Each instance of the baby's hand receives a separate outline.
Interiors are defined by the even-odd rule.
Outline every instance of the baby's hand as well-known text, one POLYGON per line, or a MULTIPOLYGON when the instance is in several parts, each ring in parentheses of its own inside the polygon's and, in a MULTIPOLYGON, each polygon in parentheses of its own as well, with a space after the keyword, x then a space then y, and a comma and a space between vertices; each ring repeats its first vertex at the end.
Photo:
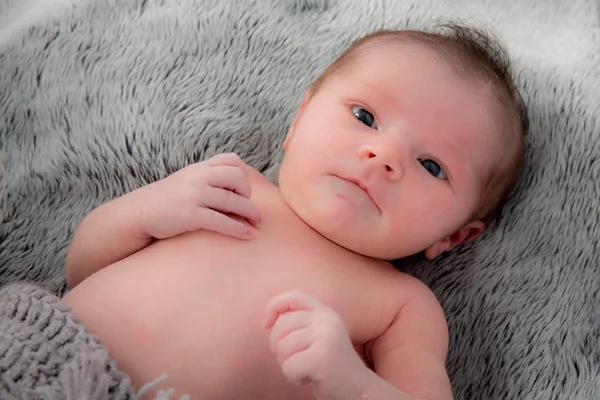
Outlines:
POLYGON ((346 327, 340 316, 333 309, 323 306, 314 297, 297 290, 277 295, 267 304, 264 325, 265 329, 271 329, 270 338, 271 351, 275 354, 285 376, 292 383, 298 385, 312 384, 314 395, 320 399, 341 399, 354 398, 360 390, 356 384, 368 370, 355 350, 346 327))
POLYGON ((260 221, 259 209, 250 199, 251 186, 242 161, 236 154, 229 153, 215 156, 205 161, 190 165, 163 179, 140 189, 143 193, 139 213, 139 223, 143 234, 159 239, 169 238, 182 233, 204 229, 243 239, 250 239, 253 234, 253 227, 258 228, 260 221), (233 219, 231 215, 240 217, 244 222, 233 219))

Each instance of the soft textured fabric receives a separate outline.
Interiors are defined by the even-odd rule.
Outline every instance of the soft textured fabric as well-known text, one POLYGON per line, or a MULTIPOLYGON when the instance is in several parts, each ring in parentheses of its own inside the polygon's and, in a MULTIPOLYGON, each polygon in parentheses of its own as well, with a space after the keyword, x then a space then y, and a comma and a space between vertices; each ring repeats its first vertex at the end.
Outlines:
MULTIPOLYGON (((169 384, 168 375, 164 374, 145 384, 137 391, 132 387, 129 377, 118 369, 99 339, 90 333, 79 319, 50 292, 36 285, 25 283, 12 283, 0 288, 0 399, 5 400, 19 399, 24 400, 132 400, 148 398, 147 393, 161 383, 169 384)), ((153 400, 171 400, 175 392, 175 388, 158 389, 153 400)), ((188 395, 182 395, 178 400, 190 400, 188 395)))
POLYGON ((85 399, 110 400, 133 399, 134 393, 128 377, 117 369, 108 356, 108 352, 65 307, 60 304, 57 297, 39 287, 28 284, 11 284, 0 289, 0 399, 85 399))
POLYGON ((501 225, 480 239, 430 264, 416 256, 398 266, 421 279, 436 293, 446 313, 451 336, 448 370, 457 399, 600 399, 600 251, 599 247, 600 165, 600 7, 597 0, 443 0, 131 0, 0 0, 0 284, 26 279, 60 295, 65 289, 62 270, 67 246, 79 221, 94 207, 129 190, 172 173, 186 164, 231 150, 275 181, 282 141, 305 88, 352 40, 378 28, 429 28, 440 19, 460 18, 492 26, 506 42, 514 62, 515 75, 529 108, 531 122, 524 179, 506 209, 501 225))

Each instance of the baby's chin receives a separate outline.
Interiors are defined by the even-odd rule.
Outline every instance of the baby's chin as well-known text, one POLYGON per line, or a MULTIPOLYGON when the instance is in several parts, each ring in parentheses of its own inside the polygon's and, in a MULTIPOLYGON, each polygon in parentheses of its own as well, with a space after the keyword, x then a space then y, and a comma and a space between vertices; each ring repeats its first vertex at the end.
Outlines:
POLYGON ((401 249, 394 249, 391 251, 385 246, 381 246, 375 235, 369 237, 369 232, 359 232, 347 230, 343 232, 320 232, 321 235, 340 246, 356 254, 374 259, 390 261, 411 255, 405 252, 401 249))
POLYGON ((351 220, 338 218, 334 218, 329 214, 302 212, 302 210, 298 210, 297 215, 308 225, 322 236, 332 242, 356 254, 372 258, 386 260, 392 260, 409 255, 404 253, 403 249, 393 248, 398 246, 386 245, 378 231, 377 226, 368 226, 368 224, 361 224, 351 220))
POLYGON ((392 260, 410 255, 415 253, 401 247, 406 242, 396 239, 390 240, 386 222, 381 212, 370 206, 362 207, 360 203, 347 200, 338 196, 324 195, 320 190, 310 194, 281 191, 287 204, 296 215, 315 231, 332 242, 354 253, 368 257, 385 260, 392 260))

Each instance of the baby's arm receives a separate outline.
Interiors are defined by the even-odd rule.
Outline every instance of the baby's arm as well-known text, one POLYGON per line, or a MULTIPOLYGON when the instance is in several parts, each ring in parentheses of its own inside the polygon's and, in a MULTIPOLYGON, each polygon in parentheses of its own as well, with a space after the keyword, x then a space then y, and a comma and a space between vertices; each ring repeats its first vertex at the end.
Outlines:
POLYGON ((453 398, 451 385, 445 367, 448 344, 448 330, 443 311, 433 293, 423 284, 415 282, 411 298, 399 311, 397 318, 384 334, 372 342, 370 354, 374 364, 375 373, 371 378, 370 383, 366 385, 369 399, 387 399, 404 398, 394 394, 400 389, 416 399, 441 400, 449 400, 453 398))
POLYGON ((360 358, 354 348, 345 325, 340 316, 333 310, 321 304, 309 294, 297 291, 286 292, 273 298, 267 306, 264 327, 270 330, 271 349, 276 356, 284 374, 290 382, 299 385, 311 384, 316 398, 320 400, 452 400, 452 393, 445 367, 445 360, 448 343, 448 334, 445 318, 435 296, 421 283, 416 280, 405 286, 406 292, 410 292, 410 300, 399 308, 397 317, 388 329, 379 337, 370 343, 369 354, 374 364, 374 371, 370 370, 360 358))
POLYGON ((136 252, 149 245, 153 240, 167 238, 191 231, 206 229, 242 239, 252 238, 253 229, 250 225, 258 227, 260 219, 258 208, 250 201, 251 187, 245 169, 248 168, 236 154, 221 154, 203 162, 191 165, 164 179, 138 189, 105 204, 92 211, 82 222, 76 232, 68 251, 65 269, 67 282, 72 288, 95 272, 136 252), (243 218, 247 223, 232 219, 232 214, 243 218))
POLYGON ((144 187, 102 205, 94 210, 82 221, 75 234, 68 250, 65 267, 66 281, 70 287, 74 287, 86 278, 104 267, 122 259, 149 245, 154 239, 142 230, 140 224, 140 204, 144 195, 144 187))

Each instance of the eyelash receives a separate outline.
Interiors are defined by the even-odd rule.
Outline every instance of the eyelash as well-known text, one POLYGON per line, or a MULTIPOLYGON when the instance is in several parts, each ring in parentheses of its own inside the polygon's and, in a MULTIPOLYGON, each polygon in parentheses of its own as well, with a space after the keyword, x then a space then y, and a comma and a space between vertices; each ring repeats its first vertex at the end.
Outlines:
POLYGON ((378 130, 377 129, 377 119, 373 112, 372 112, 367 108, 359 105, 355 105, 350 107, 351 111, 356 119, 360 122, 372 129, 378 130), (365 112, 369 114, 372 120, 372 122, 375 126, 371 126, 360 119, 359 118, 357 114, 358 114, 359 110, 365 111, 365 112))
POLYGON ((434 175, 428 170, 427 170, 423 164, 421 164, 424 169, 433 177, 440 180, 448 181, 448 175, 445 168, 442 163, 433 158, 419 158, 418 160, 420 163, 424 161, 430 161, 436 164, 440 171, 439 172, 444 175, 442 176, 444 177, 439 177, 434 175))

